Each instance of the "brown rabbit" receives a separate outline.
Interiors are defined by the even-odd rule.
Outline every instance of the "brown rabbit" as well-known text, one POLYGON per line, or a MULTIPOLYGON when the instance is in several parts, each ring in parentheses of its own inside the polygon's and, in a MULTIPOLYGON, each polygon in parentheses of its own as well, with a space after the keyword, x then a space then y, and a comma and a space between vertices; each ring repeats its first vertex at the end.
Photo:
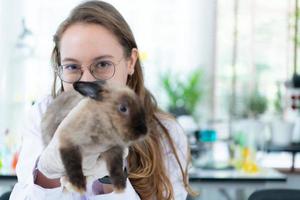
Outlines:
POLYGON ((82 167, 82 150, 101 152, 99 155, 105 160, 111 181, 116 191, 122 191, 126 186, 126 177, 123 170, 123 150, 137 140, 145 137, 147 133, 147 122, 144 108, 138 96, 130 89, 126 86, 117 86, 109 85, 103 82, 98 81, 96 82, 75 82, 73 86, 75 90, 61 93, 48 107, 42 119, 41 127, 45 146, 49 143, 55 132, 59 132, 60 148, 61 159, 64 165, 69 182, 80 192, 86 191, 86 179, 83 174, 82 167))

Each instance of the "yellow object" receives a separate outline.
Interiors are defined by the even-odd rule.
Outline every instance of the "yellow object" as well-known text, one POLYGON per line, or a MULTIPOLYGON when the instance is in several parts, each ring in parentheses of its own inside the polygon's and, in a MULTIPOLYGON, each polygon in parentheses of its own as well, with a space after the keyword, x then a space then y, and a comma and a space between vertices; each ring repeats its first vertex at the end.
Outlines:
POLYGON ((245 147, 244 149, 243 147, 242 154, 242 160, 243 158, 241 165, 241 170, 247 173, 257 173, 259 170, 259 168, 256 163, 252 157, 253 155, 251 154, 251 150, 249 148, 245 147))
POLYGON ((148 58, 148 53, 146 52, 139 52, 139 57, 141 61, 142 62, 146 61, 148 58))

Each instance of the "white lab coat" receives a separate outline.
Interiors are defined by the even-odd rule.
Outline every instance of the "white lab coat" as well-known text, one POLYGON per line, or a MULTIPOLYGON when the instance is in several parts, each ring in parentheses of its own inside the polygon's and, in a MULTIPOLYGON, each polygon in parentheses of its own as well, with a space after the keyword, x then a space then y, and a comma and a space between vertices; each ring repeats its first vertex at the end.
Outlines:
MULTIPOLYGON (((45 112, 47 107, 52 100, 52 96, 47 96, 47 97, 36 103, 32 108, 27 118, 27 122, 22 135, 22 146, 16 170, 18 181, 14 187, 9 200, 53 200, 51 199, 60 200, 83 200, 81 199, 92 200, 140 200, 140 198, 127 178, 127 187, 123 193, 115 193, 113 192, 108 194, 96 195, 91 191, 91 188, 87 188, 87 192, 83 197, 76 193, 67 192, 63 192, 61 187, 50 189, 45 189, 33 183, 33 169, 34 171, 36 161, 43 149, 40 124, 43 113, 45 112)), ((165 141, 164 150, 166 158, 166 167, 173 187, 176 200, 185 200, 187 196, 187 193, 183 185, 181 173, 180 169, 172 152, 167 142, 165 141)), ((177 147, 178 155, 184 168, 186 164, 187 139, 182 129, 176 121, 169 119, 160 121, 166 126, 175 142, 175 147, 177 147)))

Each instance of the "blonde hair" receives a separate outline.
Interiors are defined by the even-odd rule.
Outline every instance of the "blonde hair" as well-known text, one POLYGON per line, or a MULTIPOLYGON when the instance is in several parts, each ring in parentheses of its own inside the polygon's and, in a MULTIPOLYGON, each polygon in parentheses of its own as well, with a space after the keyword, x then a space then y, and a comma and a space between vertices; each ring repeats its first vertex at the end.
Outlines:
MULTIPOLYGON (((184 170, 178 156, 174 143, 168 131, 156 116, 157 112, 169 118, 171 117, 159 109, 155 100, 151 93, 145 88, 144 83, 141 65, 139 59, 136 60, 134 75, 128 76, 127 85, 135 91, 138 96, 142 99, 148 115, 150 119, 150 131, 149 136, 145 140, 135 144, 130 147, 128 159, 129 173, 129 178, 131 183, 142 200, 154 199, 165 199, 169 200, 174 199, 174 192, 164 164, 165 157, 163 157, 162 140, 164 135, 166 137, 178 163, 182 175, 184 187, 193 197, 195 194, 191 189, 188 182, 187 165, 184 170)), ((52 64, 55 71, 60 64, 60 39, 65 30, 71 25, 77 23, 85 23, 98 24, 106 28, 114 34, 123 48, 125 57, 130 57, 132 48, 138 48, 130 28, 120 13, 111 5, 105 2, 99 1, 88 1, 79 5, 72 10, 69 16, 60 25, 54 37, 54 41, 55 45, 52 54, 52 64)), ((57 94, 56 87, 57 76, 54 72, 54 81, 51 95, 55 98, 57 94)), ((58 93, 63 91, 62 84, 58 93)), ((188 163, 190 160, 190 155, 188 158, 188 163)), ((190 154, 188 149, 188 156, 190 154)))

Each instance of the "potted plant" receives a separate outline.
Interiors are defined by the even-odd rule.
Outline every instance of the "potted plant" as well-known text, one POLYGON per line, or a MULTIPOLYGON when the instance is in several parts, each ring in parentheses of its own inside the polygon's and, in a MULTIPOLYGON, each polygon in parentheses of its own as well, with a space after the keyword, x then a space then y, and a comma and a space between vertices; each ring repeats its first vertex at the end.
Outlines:
POLYGON ((268 101, 266 97, 260 93, 259 93, 257 89, 256 88, 247 98, 246 96, 245 105, 245 113, 246 117, 252 117, 256 119, 261 115, 267 110, 267 105, 268 101))
POLYGON ((247 137, 249 145, 251 143, 253 148, 256 145, 261 146, 265 143, 266 137, 265 132, 266 124, 259 119, 262 114, 264 114, 267 109, 267 105, 268 101, 266 97, 260 93, 259 93, 258 89, 255 89, 254 91, 244 97, 244 108, 242 114, 242 118, 234 120, 233 127, 232 126, 233 138, 236 133, 241 132, 247 137), (260 135, 260 137, 257 136, 260 135))
POLYGON ((283 98, 282 93, 280 89, 280 84, 278 81, 276 84, 277 88, 276 93, 276 97, 274 101, 274 106, 275 112, 281 119, 283 116, 283 110, 284 112, 283 103, 283 98))
POLYGON ((277 86, 276 97, 274 101, 274 105, 275 113, 270 123, 271 133, 272 136, 270 142, 275 145, 283 146, 288 145, 292 143, 292 136, 294 125, 293 123, 286 120, 283 115, 284 108, 283 99, 282 93, 280 87, 280 82, 276 82, 277 86))
POLYGON ((162 84, 164 90, 168 97, 168 111, 176 116, 185 115, 190 115, 197 121, 198 114, 197 116, 196 108, 200 101, 203 95, 203 90, 200 85, 201 81, 202 81, 203 73, 201 69, 197 69, 190 72, 184 80, 180 79, 179 74, 172 74, 168 72, 163 73, 160 77, 162 84))

